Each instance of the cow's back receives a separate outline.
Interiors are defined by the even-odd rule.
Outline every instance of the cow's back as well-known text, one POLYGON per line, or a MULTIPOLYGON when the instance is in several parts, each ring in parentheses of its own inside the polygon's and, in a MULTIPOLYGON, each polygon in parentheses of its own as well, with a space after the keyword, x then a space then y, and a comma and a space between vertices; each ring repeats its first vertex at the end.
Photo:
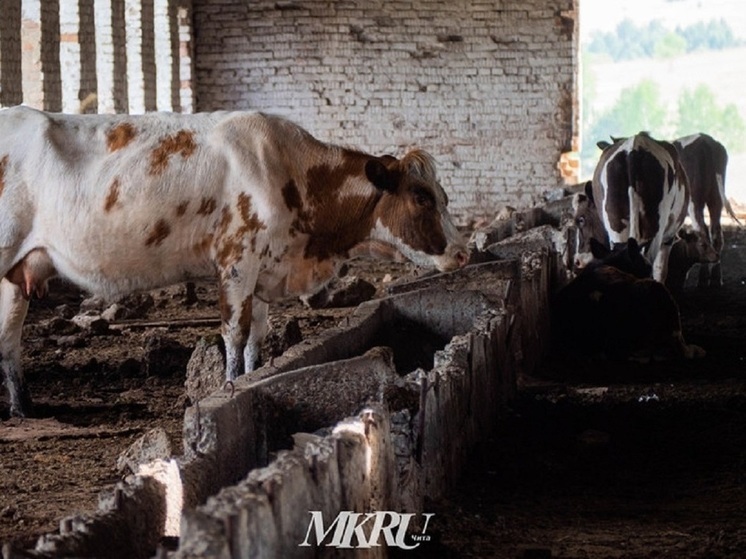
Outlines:
POLYGON ((601 201, 597 205, 612 244, 625 242, 631 236, 643 243, 650 242, 661 229, 666 229, 665 237, 672 237, 678 227, 671 223, 683 221, 688 203, 688 189, 675 148, 669 143, 656 140, 644 132, 628 138, 621 139, 604 149, 594 172, 593 185, 594 198, 601 201))
POLYGON ((13 250, 21 256, 36 247, 46 248, 58 272, 93 292, 110 295, 176 282, 188 277, 215 273, 210 257, 216 227, 226 220, 225 207, 240 204, 239 193, 249 190, 243 206, 248 216, 272 213, 273 206, 281 202, 280 190, 270 194, 257 190, 266 184, 266 176, 251 177, 253 172, 266 174, 272 163, 264 160, 278 142, 268 130, 264 116, 258 113, 211 113, 188 115, 153 113, 142 115, 57 115, 19 107, 0 112, 0 161, 6 161, 3 179, 4 191, 0 197, 0 217, 6 218, 6 230, 11 229, 13 250))

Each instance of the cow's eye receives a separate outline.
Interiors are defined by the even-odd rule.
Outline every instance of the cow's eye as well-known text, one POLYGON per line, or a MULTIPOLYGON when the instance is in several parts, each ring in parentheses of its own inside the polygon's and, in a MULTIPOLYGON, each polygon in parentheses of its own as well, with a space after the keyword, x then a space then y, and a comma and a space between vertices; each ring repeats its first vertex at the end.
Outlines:
POLYGON ((425 207, 431 207, 435 205, 435 201, 433 195, 427 190, 422 188, 418 188, 414 190, 413 194, 415 202, 418 206, 425 207))
POLYGON ((585 218, 582 216, 581 216, 576 219, 576 223, 579 227, 583 227, 585 223, 585 218))

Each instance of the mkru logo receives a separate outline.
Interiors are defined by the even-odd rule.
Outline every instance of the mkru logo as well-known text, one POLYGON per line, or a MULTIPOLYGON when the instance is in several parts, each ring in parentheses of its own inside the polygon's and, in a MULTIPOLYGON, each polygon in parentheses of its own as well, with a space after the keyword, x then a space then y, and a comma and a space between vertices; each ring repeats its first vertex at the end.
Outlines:
POLYGON ((305 539, 299 546, 322 545, 344 549, 360 548, 365 549, 381 545, 381 535, 388 547, 396 547, 407 550, 417 548, 421 542, 429 541, 430 537, 426 533, 430 519, 435 514, 431 513, 423 514, 424 524, 421 533, 409 536, 414 544, 407 544, 406 538, 411 520, 417 515, 413 513, 401 513, 389 511, 380 511, 369 513, 357 513, 350 511, 341 511, 329 526, 325 526, 322 511, 309 511, 311 516, 305 539), (330 540, 324 544, 330 535, 330 540))

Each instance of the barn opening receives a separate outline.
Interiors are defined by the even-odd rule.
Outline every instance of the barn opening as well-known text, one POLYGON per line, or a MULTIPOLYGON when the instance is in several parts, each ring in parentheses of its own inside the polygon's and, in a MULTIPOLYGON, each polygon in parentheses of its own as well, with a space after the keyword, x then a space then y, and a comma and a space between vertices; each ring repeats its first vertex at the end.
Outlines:
POLYGON ((720 141, 729 152, 726 186, 726 194, 738 212, 743 212, 746 199, 746 104, 741 93, 746 85, 746 20, 738 3, 731 0, 704 3, 697 1, 634 0, 629 2, 610 3, 580 2, 580 28, 582 123, 580 180, 589 180, 600 153, 595 143, 613 136, 625 137, 646 129, 658 138, 670 140, 701 132, 707 133, 720 141))

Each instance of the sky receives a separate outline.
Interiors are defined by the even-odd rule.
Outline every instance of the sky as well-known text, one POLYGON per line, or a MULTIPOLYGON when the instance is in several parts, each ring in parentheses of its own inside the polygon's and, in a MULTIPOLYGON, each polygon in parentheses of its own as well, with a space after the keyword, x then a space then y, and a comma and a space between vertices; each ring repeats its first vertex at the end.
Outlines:
POLYGON ((678 25, 686 26, 695 22, 724 18, 738 37, 746 39, 746 3, 742 0, 580 0, 580 23, 581 41, 594 31, 612 31, 620 20, 628 18, 638 24, 658 19, 672 28, 678 25))

